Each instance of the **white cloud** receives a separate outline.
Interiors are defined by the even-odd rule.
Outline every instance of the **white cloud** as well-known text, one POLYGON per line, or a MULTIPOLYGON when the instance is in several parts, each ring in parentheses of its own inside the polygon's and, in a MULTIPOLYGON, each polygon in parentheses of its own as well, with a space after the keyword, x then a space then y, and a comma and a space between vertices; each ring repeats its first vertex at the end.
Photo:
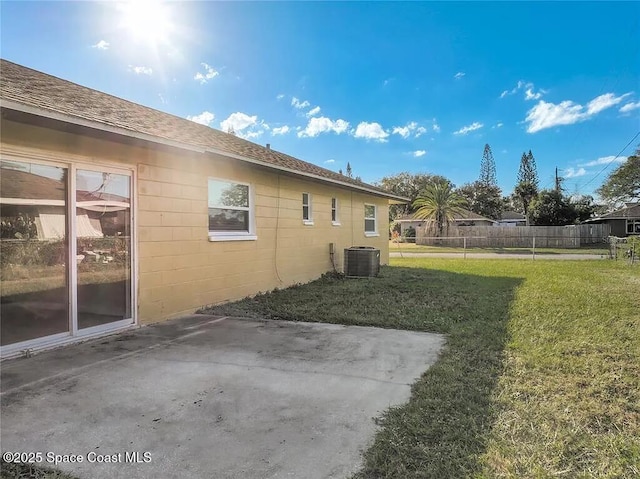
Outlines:
POLYGON ((308 112, 306 114, 307 117, 312 117, 320 113, 321 109, 319 106, 316 106, 308 112))
POLYGON ((187 119, 200 124, 208 126, 211 124, 215 117, 216 116, 212 113, 208 111, 205 111, 201 113, 201 114, 193 116, 187 116, 187 119))
POLYGON ((527 132, 532 133, 548 128, 561 125, 568 125, 589 119, 604 110, 620 103, 629 93, 617 97, 612 93, 606 93, 595 98, 588 103, 586 107, 568 100, 563 101, 558 104, 547 102, 540 100, 539 103, 529 110, 525 122, 529 123, 527 132))
POLYGON ((236 133, 256 124, 257 122, 257 115, 251 116, 240 112, 236 112, 231 114, 228 118, 220 123, 221 128, 226 131, 231 127, 236 133))
POLYGON ((200 72, 197 72, 194 77, 194 80, 198 81, 202 84, 206 83, 211 79, 219 75, 219 72, 214 69, 206 63, 200 63, 204 69, 204 73, 200 72))
POLYGON ((525 92, 525 100, 536 100, 542 97, 542 93, 540 92, 534 93, 532 89, 533 88, 528 88, 525 92))
POLYGON ((349 123, 341 119, 334 121, 326 117, 315 117, 310 119, 306 128, 302 129, 297 133, 298 137, 315 137, 322 133, 328 132, 332 132, 339 134, 346 132, 349 126, 349 123))
POLYGON ((621 103, 623 99, 630 95, 630 92, 617 97, 612 93, 607 93, 597 97, 590 101, 587 105, 587 115, 592 115, 598 113, 603 110, 611 107, 621 103))
POLYGON ((534 84, 531 82, 527 82, 520 80, 513 89, 509 90, 505 90, 501 93, 500 98, 504 98, 515 94, 520 90, 525 89, 525 100, 537 100, 541 98, 548 91, 540 90, 537 92, 534 91, 534 84))
POLYGON ((251 130, 253 131, 249 131, 241 133, 236 133, 239 137, 243 138, 248 139, 256 138, 260 136, 264 133, 262 130, 251 130))
POLYGON ((465 135, 470 132, 477 130, 483 127, 483 123, 475 122, 470 125, 462 127, 461 129, 453 133, 456 135, 465 135))
POLYGON ((130 70, 137 74, 153 75, 152 74, 153 72, 152 68, 143 66, 135 66, 129 65, 130 70))
POLYGON ((104 40, 100 40, 99 42, 93 45, 92 44, 92 48, 96 48, 102 50, 106 50, 109 48, 110 44, 104 40))
POLYGON ((426 150, 417 150, 413 152, 412 151, 412 155, 417 158, 426 155, 426 150))
POLYGON ((273 128, 272 133, 273 136, 279 135, 283 135, 289 132, 290 131, 290 127, 286 125, 285 126, 273 128))
POLYGON ((286 96, 283 94, 278 94, 276 98, 278 101, 283 99, 286 96))
POLYGON ((586 119, 583 110, 583 106, 579 105, 567 100, 557 104, 549 103, 541 101, 529 111, 525 120, 529 125, 527 129, 528 133, 534 133, 543 129, 559 125, 566 125, 573 124, 582 120, 586 119))
POLYGON ((457 72, 454 76, 455 79, 458 80, 462 78, 466 75, 464 72, 457 72))
POLYGON ((565 174, 564 175, 565 178, 573 178, 583 176, 587 174, 587 172, 584 168, 580 168, 576 169, 569 167, 564 170, 565 174))
POLYGON ((515 94, 520 89, 526 85, 526 83, 522 81, 518 81, 517 86, 510 90, 505 90, 501 93, 500 98, 502 98, 515 94))
POLYGON ((492 127, 492 128, 497 129, 495 128, 500 128, 504 125, 503 124, 502 122, 498 122, 497 124, 492 127))
POLYGON ((626 104, 619 109, 619 112, 623 113, 627 113, 640 108, 640 101, 638 102, 631 102, 626 104))
POLYGON ((412 122, 407 125, 408 126, 402 127, 393 127, 392 132, 393 134, 397 134, 401 136, 403 138, 408 138, 411 132, 411 126, 416 124, 414 123, 416 122, 412 122))
POLYGON ((370 123, 366 122, 360 122, 357 127, 354 134, 354 137, 359 138, 364 138, 368 140, 372 140, 380 142, 386 142, 389 135, 382 127, 379 123, 375 122, 370 123))
POLYGON ((250 116, 241 112, 236 112, 232 114, 225 120, 220 123, 221 129, 226 132, 232 129, 238 137, 248 139, 256 138, 260 136, 264 133, 264 129, 269 129, 269 125, 262 121, 258 121, 257 115, 250 116))
POLYGON ((590 161, 586 163, 579 164, 579 166, 589 167, 602 165, 607 164, 614 162, 619 163, 624 163, 628 158, 624 156, 616 157, 612 155, 611 156, 601 157, 595 160, 590 161))
POLYGON ((403 127, 397 126, 392 128, 392 134, 396 134, 401 136, 402 138, 407 139, 413 134, 415 138, 420 136, 427 132, 426 128, 422 126, 418 126, 417 123, 412 121, 403 127))
POLYGON ((328 159, 330 160, 327 160, 323 163, 328 164, 333 164, 337 161, 333 159, 328 159))
POLYGON ((310 106, 310 103, 306 100, 301 102, 298 98, 294 97, 293 97, 291 101, 291 105, 296 108, 301 109, 306 108, 310 106))
POLYGON ((441 130, 440 126, 438 124, 435 119, 433 121, 432 130, 437 133, 439 133, 441 130))

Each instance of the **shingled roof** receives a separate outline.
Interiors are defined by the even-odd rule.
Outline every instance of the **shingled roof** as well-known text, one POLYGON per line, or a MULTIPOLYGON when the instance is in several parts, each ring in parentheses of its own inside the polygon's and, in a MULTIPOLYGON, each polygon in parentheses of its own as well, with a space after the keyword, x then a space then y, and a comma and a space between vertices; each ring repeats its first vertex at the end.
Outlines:
POLYGON ((101 129, 108 127, 110 131, 126 135, 141 135, 150 141, 161 140, 180 147, 221 154, 234 158, 344 186, 400 201, 409 201, 375 186, 364 183, 291 156, 183 118, 153 109, 55 77, 0 58, 0 103, 3 108, 25 111, 101 129))
POLYGON ((626 203, 625 207, 614 211, 604 215, 588 219, 584 222, 598 222, 603 220, 622 219, 633 219, 640 218, 640 202, 636 203, 626 203))

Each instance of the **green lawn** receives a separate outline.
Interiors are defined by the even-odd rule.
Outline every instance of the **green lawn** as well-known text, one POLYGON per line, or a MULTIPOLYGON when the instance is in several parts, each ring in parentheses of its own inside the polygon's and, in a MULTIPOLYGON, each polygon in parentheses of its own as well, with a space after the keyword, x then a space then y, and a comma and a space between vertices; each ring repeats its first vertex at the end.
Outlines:
POLYGON ((379 421, 381 428, 364 457, 364 467, 356 478, 485 478, 504 477, 631 478, 640 476, 640 267, 612 261, 561 262, 541 261, 536 262, 444 259, 429 258, 393 259, 392 266, 383 268, 379 278, 345 280, 329 276, 311 283, 212 308, 214 314, 365 325, 447 333, 447 344, 438 362, 413 385, 411 399, 406 405, 388 410, 379 421))
MULTIPOLYGON (((415 243, 399 243, 389 242, 389 252, 449 253, 464 253, 464 247, 436 246, 416 245, 415 243)), ((535 248, 536 254, 586 254, 609 255, 609 244, 597 245, 585 246, 578 248, 535 248)), ((532 254, 533 248, 522 248, 508 247, 500 248, 482 247, 466 248, 467 253, 509 253, 514 254, 518 253, 527 254, 532 254)))

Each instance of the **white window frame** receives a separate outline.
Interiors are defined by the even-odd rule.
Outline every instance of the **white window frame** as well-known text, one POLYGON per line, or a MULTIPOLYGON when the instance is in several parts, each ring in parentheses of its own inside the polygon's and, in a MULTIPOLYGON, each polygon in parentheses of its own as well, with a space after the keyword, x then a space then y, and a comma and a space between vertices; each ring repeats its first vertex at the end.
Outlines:
POLYGON ((332 197, 331 200, 331 213, 332 225, 335 226, 341 226, 339 214, 339 201, 337 197, 332 197))
POLYGON ((311 193, 306 192, 302 192, 302 220, 304 225, 309 226, 313 226, 314 224, 313 218, 312 197, 311 193), (305 206, 307 209, 307 217, 305 218, 304 210, 305 206), (305 203, 305 194, 307 198, 307 203, 305 203))
POLYGON ((364 203, 364 233, 366 237, 375 237, 379 236, 378 230, 377 211, 377 205, 369 203, 364 203), (366 224, 367 220, 374 220, 374 231, 366 231, 366 224), (373 217, 369 216, 368 218, 366 215, 367 206, 372 206, 374 209, 374 213, 373 217))
POLYGON ((252 184, 227 178, 209 177, 207 183, 207 224, 209 220, 208 208, 213 208, 230 209, 249 212, 249 230, 245 232, 243 231, 214 231, 208 230, 208 237, 210 242, 225 241, 250 241, 257 240, 255 221, 255 212, 254 189, 252 184), (236 184, 248 187, 248 191, 249 207, 231 207, 224 205, 213 205, 209 204, 209 199, 210 181, 215 181, 236 184))
POLYGON ((627 219, 626 222, 626 234, 632 234, 632 235, 640 233, 640 231, 638 231, 638 228, 640 228, 640 219, 627 219))

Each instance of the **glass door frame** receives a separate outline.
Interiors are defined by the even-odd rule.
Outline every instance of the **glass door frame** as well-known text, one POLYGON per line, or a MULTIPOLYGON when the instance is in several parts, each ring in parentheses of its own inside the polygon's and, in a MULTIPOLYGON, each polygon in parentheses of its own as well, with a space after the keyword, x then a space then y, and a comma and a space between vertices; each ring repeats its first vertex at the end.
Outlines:
POLYGON ((12 160, 67 169, 66 201, 67 229, 66 241, 67 245, 68 309, 69 330, 16 343, 0 346, 0 358, 4 359, 39 350, 100 336, 137 325, 138 300, 137 295, 138 274, 137 233, 137 179, 135 165, 116 165, 98 162, 89 163, 85 162, 67 161, 47 152, 27 153, 7 151, 3 148, 0 158, 7 161, 12 160), (76 173, 78 169, 126 175, 130 178, 130 263, 131 279, 130 283, 131 317, 117 321, 82 329, 78 329, 78 305, 77 301, 78 281, 77 246, 76 226, 77 221, 76 180, 76 173))

